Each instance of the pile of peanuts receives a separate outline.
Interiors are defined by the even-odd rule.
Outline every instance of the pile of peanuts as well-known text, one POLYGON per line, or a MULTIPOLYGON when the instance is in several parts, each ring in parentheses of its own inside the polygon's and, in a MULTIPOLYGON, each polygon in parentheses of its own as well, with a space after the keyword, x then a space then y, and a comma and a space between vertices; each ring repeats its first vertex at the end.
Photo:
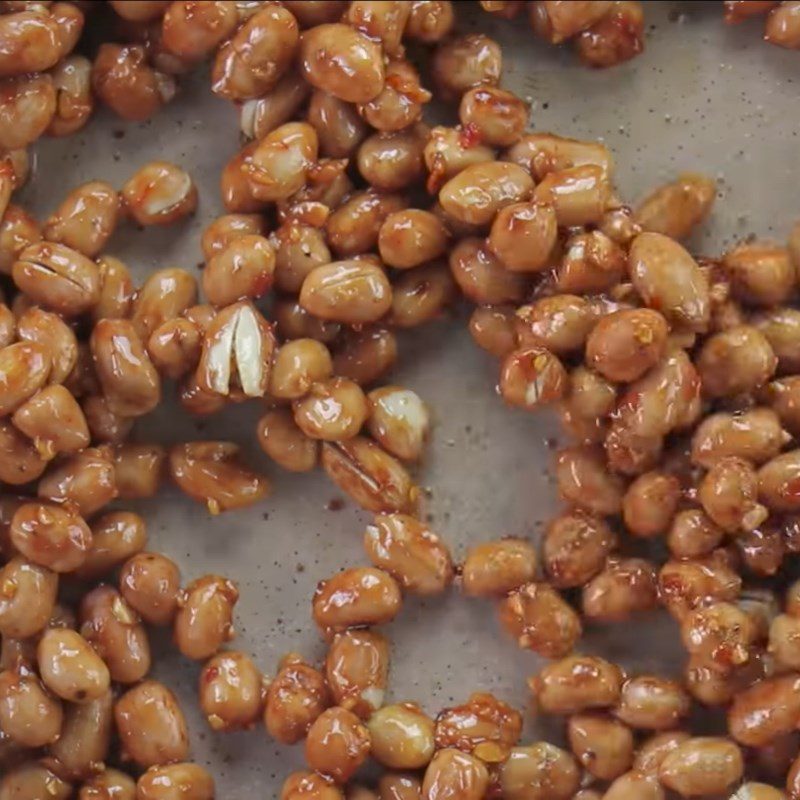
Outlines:
MULTIPOLYGON (((212 732, 263 726, 276 742, 304 745, 308 768, 285 778, 280 800, 662 800, 676 796, 730 800, 800 800, 800 582, 792 582, 791 565, 800 545, 800 384, 800 312, 792 306, 800 279, 800 227, 785 245, 748 240, 715 259, 694 257, 680 243, 711 213, 715 181, 683 173, 631 209, 614 193, 612 156, 605 145, 527 130, 528 105, 501 87, 501 47, 484 33, 458 34, 456 5, 445 0, 262 3, 235 0, 7 2, 0 17, 0 266, 4 302, 0 307, 0 800, 212 800, 215 781, 204 767, 191 763, 188 725, 171 689, 151 678, 150 628, 170 627, 179 653, 202 664, 197 699, 212 732), (243 463, 234 441, 191 441, 167 447, 130 440, 137 419, 153 411, 170 385, 187 415, 226 413, 247 400, 264 407, 255 433, 263 451, 281 468, 301 473, 319 466, 354 503, 374 515, 363 536, 367 566, 350 566, 318 584, 311 615, 329 649, 321 666, 289 652, 268 679, 247 653, 230 649, 238 588, 219 574, 184 582, 174 561, 147 549, 146 521, 112 503, 157 495, 164 475, 215 515, 261 502, 271 490, 267 477, 243 463), (419 516, 420 493, 411 474, 429 438, 432 414, 413 390, 381 382, 400 356, 400 332, 442 316, 461 297, 475 305, 468 326, 477 344, 500 359, 498 391, 508 405, 530 412, 554 405, 573 444, 557 451, 553 471, 567 509, 547 524, 540 543, 507 537, 475 545, 459 560, 419 516), (212 92, 235 103, 247 144, 224 167, 219 186, 225 211, 202 234, 202 280, 177 267, 155 271, 137 288, 125 264, 107 252, 119 225, 173 225, 195 211, 199 195, 189 172, 167 161, 145 164, 119 189, 99 179, 75 188, 42 224, 11 200, 30 172, 26 148, 42 135, 66 135, 87 124, 97 98, 128 120, 146 120, 174 94, 178 76, 210 59, 212 92), (414 702, 386 703, 391 643, 377 628, 399 615, 405 594, 439 596, 453 587, 496 604, 500 624, 519 645, 550 661, 528 681, 536 709, 564 719, 565 747, 542 741, 520 744, 523 714, 490 693, 477 693, 432 717, 414 702), (579 648, 584 626, 614 625, 662 607, 676 619, 687 658, 683 678, 633 673, 579 648), (458 124, 431 128, 422 119, 432 99, 458 105, 458 124), (427 71, 420 74, 409 55, 431 48, 427 71), (374 781, 360 769, 370 760, 382 770, 374 781)), ((633 2, 532 2, 527 9, 536 32, 555 43, 572 38, 583 61, 609 67, 642 50, 642 9, 633 2)), ((523 4, 484 2, 485 11, 512 18, 523 4)), ((783 3, 769 18, 787 31, 794 3, 783 3)), ((733 19, 773 3, 726 3, 733 19)))

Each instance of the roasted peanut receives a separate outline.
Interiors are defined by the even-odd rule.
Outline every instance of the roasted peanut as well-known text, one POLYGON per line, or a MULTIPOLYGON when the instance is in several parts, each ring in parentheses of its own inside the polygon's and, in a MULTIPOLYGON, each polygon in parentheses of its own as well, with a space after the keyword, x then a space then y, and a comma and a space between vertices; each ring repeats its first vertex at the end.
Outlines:
POLYGON ((372 714, 367 723, 371 739, 371 756, 384 766, 394 769, 418 769, 427 766, 433 756, 435 748, 434 733, 434 721, 417 706, 411 703, 402 703, 383 707, 372 714))
POLYGON ((329 691, 323 675, 318 671, 304 663, 298 657, 291 655, 284 658, 280 669, 274 680, 269 685, 264 712, 264 722, 269 734, 284 744, 293 744, 303 739, 314 721, 330 703, 329 691))
POLYGON ((698 498, 704 509, 712 521, 728 532, 734 532, 738 530, 750 531, 758 527, 766 520, 768 513, 767 509, 758 503, 759 481, 754 467, 746 460, 733 456, 728 456, 717 461, 710 469, 699 485, 698 498))
POLYGON ((105 662, 112 680, 119 683, 128 684, 135 683, 145 677, 151 667, 151 651, 147 633, 138 615, 115 589, 106 585, 101 585, 84 595, 80 608, 81 633, 105 662))
POLYGON ((273 327, 249 301, 242 301, 226 307, 215 316, 204 336, 196 377, 199 387, 206 391, 226 396, 238 389, 247 397, 260 397, 266 394, 276 340, 273 327))
POLYGON ((659 311, 671 322, 693 331, 704 331, 708 325, 710 310, 709 291, 707 282, 696 261, 678 243, 659 233, 645 232, 638 235, 632 242, 630 252, 630 272, 634 287, 647 305, 659 311))
POLYGON ((246 654, 235 651, 224 651, 211 658, 204 667, 199 678, 199 700, 201 708, 212 730, 234 730, 251 727, 260 716, 263 698, 262 676, 251 659, 246 654))
MULTIPOLYGON (((297 49, 300 38, 297 20, 289 11, 276 5, 259 10, 244 23, 229 41, 225 42, 217 52, 212 71, 212 89, 218 95, 239 102, 262 96, 276 85, 280 78, 290 66, 297 49)), ((237 24, 234 18, 231 28, 237 24)))
POLYGON ((531 745, 512 748, 509 758, 500 767, 500 784, 504 797, 510 800, 569 800, 577 791, 580 784, 580 776, 578 766, 570 754, 558 747, 546 742, 537 742, 531 745))
POLYGON ((592 309, 587 301, 578 296, 562 294, 544 298, 518 308, 515 317, 517 339, 521 347, 542 347, 559 356, 582 350, 596 322, 592 309))
POLYGON ((553 586, 561 588, 575 587, 584 585, 604 568, 608 554, 616 547, 617 538, 610 528, 600 519, 578 510, 562 514, 550 521, 544 535, 542 547, 542 559, 544 569, 553 586))
POLYGON ((16 428, 33 440, 34 444, 44 458, 48 458, 61 453, 74 453, 88 446, 90 440, 88 426, 82 410, 75 399, 63 386, 54 385, 45 388, 29 399, 14 412, 12 420, 16 428))
POLYGON ((401 196, 393 194, 381 194, 370 191, 356 192, 350 197, 329 216, 326 225, 328 243, 332 251, 342 258, 347 258, 368 252, 374 248, 377 243, 382 224, 389 215, 406 208, 407 203, 401 196))
POLYGON ((637 477, 628 487, 623 498, 622 508, 623 516, 627 530, 634 535, 647 538, 663 534, 669 529, 675 515, 681 495, 680 484, 676 477, 660 471, 652 471, 637 477))
POLYGON ((380 45, 358 31, 342 23, 319 25, 305 32, 301 38, 300 49, 300 65, 306 79, 315 87, 327 92, 344 101, 354 103, 367 103, 378 95, 384 86, 385 75, 380 45))
POLYGON ((62 462, 48 473, 39 483, 37 490, 38 496, 58 503, 71 502, 85 519, 89 517, 117 496, 112 457, 104 448, 87 448, 79 453, 62 462))
POLYGON ((653 565, 647 560, 638 558, 615 558, 609 559, 604 569, 583 587, 582 598, 582 611, 587 618, 600 622, 617 622, 626 620, 634 613, 648 611, 656 607, 658 600, 658 589, 656 571, 653 565))
POLYGON ((349 495, 363 508, 377 513, 394 512, 412 513, 417 505, 419 491, 401 463, 388 454, 367 438, 356 436, 351 439, 334 443, 323 442, 321 461, 323 467, 333 482, 349 495))
POLYGON ((558 400, 566 393, 568 376, 564 367, 560 360, 548 350, 542 347, 528 347, 512 351, 502 360, 499 386, 501 395, 508 404, 530 411, 558 400))
POLYGON ((431 212, 418 209, 406 209, 388 215, 379 229, 378 246, 382 261, 389 266, 401 269, 410 269, 442 256, 447 248, 449 235, 443 223, 431 212))
POLYGON ((148 679, 129 690, 116 701, 114 715, 123 753, 138 765, 145 768, 185 760, 189 747, 188 732, 184 716, 173 693, 165 685, 148 679))
POLYGON ((283 468, 295 472, 305 472, 315 468, 319 459, 319 441, 309 437, 299 428, 290 411, 283 409, 267 412, 259 421, 256 430, 259 442, 265 453, 283 468))
POLYGON ((399 612, 402 601, 399 585, 389 573, 372 567, 347 568, 317 585, 312 602, 312 613, 314 620, 324 635, 328 636, 351 627, 387 623, 399 612))
POLYGON ((121 196, 125 210, 142 226, 171 224, 194 212, 197 205, 197 190, 190 175, 180 167, 171 163, 162 161, 154 161, 147 164, 134 174, 123 186, 121 196))
POLYGON ((648 309, 635 309, 620 311, 600 319, 589 335, 586 347, 587 364, 610 380, 623 383, 635 381, 662 358, 666 349, 668 325, 661 313, 648 309))
POLYGON ((722 397, 744 393, 752 392, 766 384, 773 374, 777 365, 777 359, 765 336, 754 327, 747 325, 733 327, 715 334, 705 341, 696 360, 696 364, 702 383, 703 392, 710 397, 722 397))
POLYGON ((493 596, 505 594, 535 579, 537 561, 536 552, 532 545, 525 540, 509 538, 492 542, 488 542, 474 546, 468 551, 461 570, 462 589, 468 596, 493 596))
POLYGON ((306 436, 327 441, 340 441, 352 438, 358 434, 368 415, 369 409, 366 398, 359 385, 348 379, 334 377, 311 385, 308 394, 293 402, 294 419, 297 425, 306 436))
POLYGON ((48 628, 43 634, 37 647, 37 660, 42 680, 49 690, 63 699, 75 703, 80 703, 98 699, 108 691, 110 682, 109 670, 106 665, 83 636, 69 628, 48 628))
POLYGON ((11 543, 21 555, 30 561, 55 572, 72 572, 83 564, 92 543, 92 533, 82 518, 72 513, 70 509, 59 506, 39 503, 26 503, 17 509, 11 522, 9 534, 11 543))
POLYGON ((206 505, 212 514, 251 505, 266 496, 271 488, 266 478, 250 470, 242 464, 238 456, 240 447, 229 442, 213 442, 192 442, 172 447, 168 457, 169 474, 182 490, 195 500, 206 505))
POLYGON ((345 800, 345 795, 331 780, 315 772, 299 771, 293 773, 284 781, 281 791, 280 800, 302 800, 313 797, 317 800, 345 800))
POLYGON ((627 726, 615 719, 597 714, 576 714, 569 719, 567 727, 567 735, 571 749, 580 764, 594 777, 601 780, 612 781, 631 768, 633 758, 634 744, 633 734, 627 726))
POLYGON ((689 713, 690 699, 678 682, 656 676, 641 675, 625 681, 622 687, 620 702, 615 711, 618 718, 633 728, 648 730, 661 730, 673 728, 689 713))
POLYGON ((325 662, 325 672, 328 686, 336 704, 351 711, 361 718, 367 718, 381 707, 387 683, 389 664, 389 643, 381 634, 370 630, 348 630, 336 635, 331 643, 325 662))
POLYGON ((294 118, 311 91, 310 85, 296 72, 289 69, 278 81, 271 90, 261 97, 245 101, 241 106, 240 119, 240 127, 243 134, 249 138, 260 139, 283 124, 294 118))
POLYGON ((528 684, 535 697, 537 704, 547 714, 573 714, 583 712, 587 710, 612 707, 619 703, 624 676, 619 667, 599 657, 591 656, 571 655, 548 665, 538 674, 529 679, 528 684))
POLYGON ((113 695, 110 690, 98 698, 82 704, 71 704, 66 708, 61 733, 57 741, 50 745, 45 762, 52 771, 64 780, 82 779, 91 776, 107 757, 110 749, 113 724, 113 695))
POLYGON ((659 768, 658 777, 666 787, 684 796, 706 796, 726 791, 740 780, 744 771, 743 757, 740 748, 728 739, 716 737, 696 737, 683 742, 674 750, 666 755, 659 768))
POLYGON ((216 653, 223 643, 233 638, 235 634, 233 626, 233 609, 240 595, 235 583, 216 575, 207 575, 192 582, 178 595, 178 610, 175 616, 173 629, 175 642, 181 653, 188 658, 199 660, 208 658, 216 653))
POLYGON ((389 330, 384 328, 367 329, 360 331, 348 332, 333 355, 334 372, 340 376, 349 378, 362 386, 372 383, 389 371, 397 359, 397 343, 395 335, 389 330))
POLYGON ((581 634, 581 619, 559 593, 547 584, 531 582, 523 585, 511 592, 500 604, 499 613, 501 622, 506 629, 516 640, 520 647, 533 650, 544 657, 553 658, 561 657, 570 651, 581 634))
POLYGON ((669 529, 667 536, 667 543, 671 553, 676 559, 692 559, 710 554, 722 541, 724 537, 724 531, 719 527, 700 509, 685 509, 676 514, 669 529))
POLYGON ((5 772, 0 782, 0 798, 14 800, 18 798, 46 798, 50 800, 69 800, 72 794, 72 788, 71 784, 61 779, 47 768, 36 761, 26 761, 5 772))
POLYGON ((49 241, 62 244, 90 258, 96 257, 105 247, 116 226, 119 212, 119 199, 116 191, 107 183, 100 181, 95 181, 79 186, 69 194, 45 223, 43 229, 43 238, 49 241))
POLYGON ((136 514, 129 512, 111 512, 93 520, 91 524, 92 542, 82 565, 77 571, 77 576, 83 579, 96 579, 108 572, 145 548, 147 537, 144 520, 136 514))
POLYGON ((304 279, 300 293, 300 303, 305 310, 322 319, 354 325, 378 321, 390 308, 392 300, 391 286, 382 268, 369 262, 352 260, 336 262, 316 268, 304 279))
POLYGON ((18 744, 30 748, 36 748, 48 745, 58 740, 62 731, 63 711, 61 701, 50 694, 31 669, 23 663, 0 673, 0 724, 5 734, 18 744))
POLYGON ((568 227, 595 223, 599 222, 610 203, 610 187, 602 168, 594 165, 586 165, 548 173, 532 194, 535 202, 552 205, 558 225, 568 227))
POLYGON ((737 598, 741 590, 742 580, 721 550, 715 550, 706 556, 684 561, 667 561, 661 568, 658 579, 660 599, 663 605, 679 620, 692 609, 713 600, 732 601, 737 598))
POLYGON ((425 525, 407 514, 379 514, 366 530, 364 544, 367 555, 375 566, 385 570, 396 579, 403 588, 410 592, 423 595, 436 594, 444 591, 453 579, 454 569, 448 547, 425 525))
POLYGON ((100 299, 100 283, 98 269, 94 263, 78 252, 62 244, 39 242, 26 247, 18 256, 18 261, 11 267, 15 284, 33 300, 65 316, 75 316, 89 309, 100 299))
POLYGON ((205 768, 193 763, 185 762, 151 767, 139 778, 136 787, 137 800, 179 800, 179 798, 188 798, 192 800, 213 800, 215 794, 214 779, 205 768))
POLYGON ((57 99, 55 86, 52 77, 46 74, 16 76, 0 81, 0 148, 11 150, 25 147, 38 139, 46 130, 54 117, 57 99))
POLYGON ((176 564, 165 555, 154 553, 141 552, 134 555, 125 562, 120 572, 119 583, 121 594, 131 607, 148 623, 154 625, 166 625, 171 623, 177 611, 180 586, 180 573, 176 564))
POLYGON ((490 224, 498 211, 507 206, 527 200, 533 190, 533 182, 529 175, 520 167, 513 163, 492 161, 469 166, 450 179, 439 192, 439 200, 447 216, 459 222, 482 226, 490 224))
POLYGON ((120 319, 105 319, 98 321, 93 330, 90 341, 95 369, 110 409, 113 413, 129 417, 141 416, 153 410, 161 399, 161 386, 159 377, 132 322, 120 319))
POLYGON ((636 221, 644 230, 663 234, 674 239, 684 239, 710 214, 715 198, 717 185, 713 179, 698 173, 685 173, 678 176, 676 180, 659 187, 642 201, 635 214, 636 221))
POLYGON ((480 86, 495 86, 499 81, 502 68, 502 55, 499 45, 492 39, 482 34, 468 34, 451 39, 438 45, 434 53, 431 69, 433 78, 444 100, 457 100, 469 89, 480 86))
POLYGON ((497 763, 505 760, 518 740, 521 732, 522 717, 515 709, 488 693, 473 693, 465 704, 443 710, 437 715, 435 730, 435 742, 437 749, 452 747, 477 756, 488 763, 497 763))
POLYGON ((319 773, 341 784, 345 783, 367 758, 370 748, 370 732, 353 713, 339 707, 332 707, 322 712, 312 724, 308 731, 305 746, 305 754, 308 764, 319 773))
POLYGON ((427 766, 423 780, 421 797, 427 800, 433 800, 450 796, 458 796, 463 800, 479 800, 483 798, 489 785, 489 773, 483 762, 476 757, 452 748, 446 748, 437 752, 427 766))

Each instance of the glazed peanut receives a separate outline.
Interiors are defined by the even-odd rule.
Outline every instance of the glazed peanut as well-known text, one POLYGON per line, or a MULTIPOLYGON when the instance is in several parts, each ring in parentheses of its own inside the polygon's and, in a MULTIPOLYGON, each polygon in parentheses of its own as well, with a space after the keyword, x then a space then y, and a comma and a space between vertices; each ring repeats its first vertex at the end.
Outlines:
POLYGON ((474 754, 489 763, 496 763, 505 759, 519 739, 522 725, 522 717, 515 709, 488 693, 473 693, 465 704, 442 710, 436 717, 435 742, 438 749, 450 747, 474 754))
POLYGON ((691 330, 702 331, 708 325, 710 311, 708 285, 696 262, 678 243, 659 233, 643 232, 633 240, 630 252, 631 275, 634 287, 648 306, 661 312, 669 321, 691 330))
POLYGON ((467 552, 461 571, 462 589, 468 596, 486 596, 503 595, 534 579, 536 572, 537 559, 535 550, 531 544, 523 540, 509 538, 492 542, 488 542, 474 546, 467 552))
POLYGON ((599 657, 574 655, 566 657, 547 666, 537 675, 530 678, 528 684, 536 699, 537 704, 545 712, 551 714, 570 714, 583 712, 587 710, 613 707, 619 703, 624 676, 619 667, 599 657))
POLYGON ((502 766, 500 772, 500 783, 504 796, 510 800, 551 800, 567 800, 578 790, 580 779, 578 767, 572 756, 564 750, 546 742, 537 742, 531 745, 513 748, 508 759, 502 766))
POLYGON ((331 480, 364 509, 378 513, 391 512, 413 513, 417 505, 419 491, 412 481, 402 464, 365 437, 356 436, 351 439, 334 443, 324 442, 322 448, 321 463, 331 480))
POLYGON ((293 744, 302 740, 315 720, 330 704, 330 696, 324 675, 305 663, 293 653, 285 657, 276 676, 269 686, 264 712, 264 723, 269 734, 283 744, 293 744))
POLYGON ((429 800, 451 796, 456 792, 465 800, 481 800, 489 784, 489 775, 486 767, 482 761, 475 757, 451 748, 446 748, 437 752, 427 767, 422 784, 422 798, 429 800))
POLYGON ((399 585, 387 572, 376 568, 358 567, 343 570, 317 586, 312 603, 312 612, 314 620, 325 636, 353 627, 390 622, 399 612, 402 600, 399 585))
POLYGON ((114 710, 116 725, 124 753, 138 765, 144 768, 185 760, 189 749, 188 733, 184 716, 173 693, 164 685, 155 681, 146 681, 132 688, 117 700, 114 710))
POLYGON ((300 303, 308 312, 322 319, 349 324, 357 324, 373 322, 381 318, 391 307, 391 287, 385 274, 379 266, 367 262, 354 260, 337 262, 315 268, 304 280, 300 293, 300 303))
POLYGON ((49 628, 43 634, 37 647, 37 660, 43 682, 53 693, 65 700, 78 703, 94 700, 105 694, 109 687, 110 679, 109 670, 84 637, 70 629, 49 628))
POLYGON ((332 779, 338 783, 345 784, 368 756, 370 748, 370 732, 355 715, 343 708, 333 707, 322 712, 308 730, 305 746, 305 754, 308 764, 319 773, 332 779))
POLYGON ((632 732, 626 725, 610 717, 594 714, 579 714, 571 717, 568 722, 567 735, 571 749, 577 759, 591 775, 601 780, 611 781, 630 769, 633 758, 634 741, 632 732))
MULTIPOLYGON (((212 90, 220 96, 239 102, 261 96, 274 87, 289 67, 296 52, 300 38, 297 21, 289 11, 276 6, 265 8, 254 14, 217 52, 212 71, 212 90)), ((225 16, 225 25, 232 33, 237 23, 235 11, 229 21, 225 16)), ((223 34, 219 39, 227 38, 223 34)))
POLYGON ((421 522, 406 514, 382 514, 375 517, 374 523, 367 527, 364 539, 364 545, 368 556, 375 566, 385 570, 396 579, 403 588, 413 593, 424 595, 442 593, 453 579, 454 570, 449 550, 439 537, 421 522))
POLYGON ((208 575, 194 581, 181 592, 178 599, 178 610, 174 620, 174 636, 176 645, 184 656, 197 660, 205 659, 215 654, 223 643, 233 638, 234 632, 232 619, 234 607, 239 597, 238 589, 234 583, 219 576, 208 575))
POLYGON ((370 630, 348 630, 336 635, 331 643, 325 662, 325 674, 332 697, 338 705, 353 712, 362 719, 366 719, 381 707, 387 683, 389 666, 389 643, 381 634, 370 630))
POLYGON ((581 633, 581 625, 579 617, 555 590, 546 584, 531 582, 523 585, 509 594, 500 604, 499 611, 501 623, 522 648, 531 649, 545 657, 556 658, 563 656, 571 650, 581 633))
POLYGON ((342 441, 350 439, 358 434, 367 418, 369 411, 367 400, 359 385, 345 378, 336 377, 314 383, 309 388, 308 394, 293 402, 294 421, 303 433, 310 438, 326 441, 342 441))
POLYGON ((125 684, 133 684, 144 678, 150 669, 152 660, 148 635, 137 613, 116 590, 107 585, 101 585, 84 595, 80 608, 81 633, 103 660, 113 681, 125 684))
POLYGON ((82 565, 77 572, 79 577, 90 579, 100 577, 145 548, 147 537, 144 520, 136 514, 129 512, 111 512, 94 519, 91 524, 92 543, 82 565))
POLYGON ((193 800, 213 800, 215 793, 214 780, 210 773, 204 768, 196 764, 186 762, 150 767, 139 779, 136 786, 136 796, 141 800, 171 800, 183 797, 193 800))
POLYGON ((197 501, 207 506, 210 513, 215 514, 228 510, 244 507, 257 502, 269 494, 270 486, 264 477, 250 470, 241 463, 238 457, 239 447, 229 442, 194 442, 172 447, 168 456, 168 467, 172 478, 184 492, 197 501))
POLYGON ((300 65, 306 79, 316 88, 326 91, 344 101, 355 103, 366 103, 376 97, 383 88, 385 76, 380 46, 363 34, 343 24, 322 24, 303 33, 300 46, 300 65))
POLYGON ((615 711, 618 718, 633 728, 649 730, 661 730, 675 727, 681 719, 689 713, 690 699, 678 683, 664 678, 643 675, 627 680, 622 686, 620 703, 615 711))
POLYGON ((82 565, 92 544, 92 535, 88 526, 81 517, 60 506, 38 503, 28 503, 21 506, 15 513, 10 525, 9 536, 12 544, 20 554, 32 562, 55 572, 72 572, 82 565))
POLYGON ((106 759, 110 749, 113 724, 113 693, 109 691, 99 698, 85 703, 69 705, 66 709, 60 737, 49 748, 46 762, 51 770, 65 780, 83 779, 97 770, 97 766, 106 759))
POLYGON ((166 625, 171 623, 177 611, 180 586, 180 573, 176 564, 163 554, 141 552, 128 559, 122 566, 119 579, 120 592, 131 607, 148 623, 154 625, 166 625))
POLYGON ((377 711, 369 718, 367 725, 371 739, 371 754, 380 764, 393 769, 418 769, 427 766, 433 756, 435 747, 434 734, 434 722, 416 705, 408 703, 386 706, 377 711))
POLYGON ((258 235, 245 234, 236 238, 209 259, 202 276, 202 285, 208 301, 217 306, 223 307, 240 300, 253 299, 260 297, 270 289, 275 271, 275 252, 267 239, 258 235))
POLYGON ((197 205, 197 190, 189 174, 181 168, 168 162, 155 161, 146 165, 131 177, 122 189, 121 196, 127 212, 141 225, 166 225, 171 224, 194 212, 197 205))
POLYGON ((5 733, 16 743, 25 747, 36 748, 46 746, 58 740, 61 733, 63 717, 63 709, 59 699, 50 695, 32 670, 23 664, 19 664, 13 669, 0 672, 0 725, 5 733))
POLYGON ((636 221, 641 225, 643 230, 663 234, 673 239, 685 239, 697 225, 701 224, 711 212, 716 194, 716 184, 714 180, 701 174, 685 173, 678 176, 676 180, 660 187, 643 200, 636 212, 636 221))
POLYGON ((205 665, 199 677, 199 700, 200 706, 211 728, 216 731, 222 730, 227 731, 252 727, 261 714, 264 693, 262 677, 252 660, 246 654, 236 651, 224 651, 211 658, 205 665))

